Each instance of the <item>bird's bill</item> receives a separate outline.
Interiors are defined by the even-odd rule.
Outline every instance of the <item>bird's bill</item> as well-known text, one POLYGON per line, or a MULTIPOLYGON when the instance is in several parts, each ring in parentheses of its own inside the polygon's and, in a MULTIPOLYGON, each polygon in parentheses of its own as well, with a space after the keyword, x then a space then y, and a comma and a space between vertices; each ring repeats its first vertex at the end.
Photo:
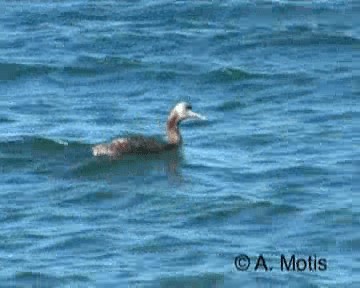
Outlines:
POLYGON ((206 117, 192 111, 188 111, 188 117, 190 118, 194 118, 204 120, 206 120, 206 117))

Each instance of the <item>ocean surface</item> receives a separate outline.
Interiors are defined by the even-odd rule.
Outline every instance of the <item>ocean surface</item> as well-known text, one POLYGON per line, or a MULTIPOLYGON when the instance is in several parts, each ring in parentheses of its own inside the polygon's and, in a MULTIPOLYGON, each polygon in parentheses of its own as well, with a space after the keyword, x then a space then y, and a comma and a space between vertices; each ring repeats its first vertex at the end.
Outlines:
POLYGON ((0 1, 0 36, 0 287, 350 287, 360 287, 360 148, 360 1, 147 1, 75 1, 0 1), (164 137, 166 119, 171 108, 179 101, 190 101, 194 111, 206 116, 208 121, 188 121, 180 124, 184 142, 180 150, 161 154, 128 156, 119 160, 94 158, 91 153, 91 146, 122 136, 140 134, 164 137), (295 269, 281 270, 281 254, 290 262, 293 254, 295 269), (236 263, 242 253, 250 258, 248 271, 240 271, 246 264, 246 259, 236 263), (261 254, 269 271, 261 264, 255 268, 261 254), (307 263, 310 256, 316 263, 307 263))

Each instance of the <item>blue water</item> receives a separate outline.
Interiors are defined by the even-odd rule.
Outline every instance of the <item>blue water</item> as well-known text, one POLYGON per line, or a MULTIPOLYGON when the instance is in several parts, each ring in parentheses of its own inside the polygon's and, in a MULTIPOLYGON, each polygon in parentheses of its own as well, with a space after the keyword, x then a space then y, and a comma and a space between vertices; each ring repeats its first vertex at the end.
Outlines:
POLYGON ((360 111, 358 103, 360 94, 360 6, 358 1, 94 1, 75 0, 71 1, 1 1, 0 6, 0 205, 0 287, 360 287, 360 222, 359 171, 360 111), (94 159, 91 154, 91 146, 121 136, 138 133, 163 137, 168 110, 179 101, 191 101, 194 111, 207 116, 207 121, 190 121, 181 125, 184 144, 180 150, 156 155, 129 156, 121 160, 94 159), (299 258, 317 257, 327 259, 326 271, 280 271, 279 260, 282 254, 299 258), (247 272, 236 270, 233 259, 240 254, 247 254, 252 261, 247 272), (253 270, 258 255, 263 255, 273 271, 253 270))

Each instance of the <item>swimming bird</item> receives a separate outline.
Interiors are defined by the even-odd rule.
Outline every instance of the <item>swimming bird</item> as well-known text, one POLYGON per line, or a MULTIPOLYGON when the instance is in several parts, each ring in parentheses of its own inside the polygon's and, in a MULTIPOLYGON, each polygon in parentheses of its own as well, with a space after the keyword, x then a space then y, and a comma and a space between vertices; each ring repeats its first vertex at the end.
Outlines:
POLYGON ((125 154, 143 154, 154 153, 169 150, 177 147, 181 145, 182 139, 179 128, 179 124, 184 120, 191 118, 205 120, 205 117, 192 111, 192 106, 188 103, 184 102, 180 102, 172 109, 168 117, 166 126, 167 136, 167 142, 161 142, 154 138, 141 136, 134 136, 116 139, 111 142, 97 145, 92 148, 93 154, 95 156, 103 156, 118 157, 125 154))

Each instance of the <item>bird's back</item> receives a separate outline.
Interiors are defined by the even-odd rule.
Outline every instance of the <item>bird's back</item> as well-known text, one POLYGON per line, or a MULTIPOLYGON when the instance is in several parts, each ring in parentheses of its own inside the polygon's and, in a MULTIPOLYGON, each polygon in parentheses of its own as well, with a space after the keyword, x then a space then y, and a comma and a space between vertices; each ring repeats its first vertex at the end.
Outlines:
POLYGON ((108 144, 102 144, 98 145, 93 148, 93 156, 119 156, 125 154, 143 154, 156 153, 171 149, 176 147, 177 145, 162 142, 155 138, 140 136, 133 136, 125 138, 119 138, 114 140, 108 144))

